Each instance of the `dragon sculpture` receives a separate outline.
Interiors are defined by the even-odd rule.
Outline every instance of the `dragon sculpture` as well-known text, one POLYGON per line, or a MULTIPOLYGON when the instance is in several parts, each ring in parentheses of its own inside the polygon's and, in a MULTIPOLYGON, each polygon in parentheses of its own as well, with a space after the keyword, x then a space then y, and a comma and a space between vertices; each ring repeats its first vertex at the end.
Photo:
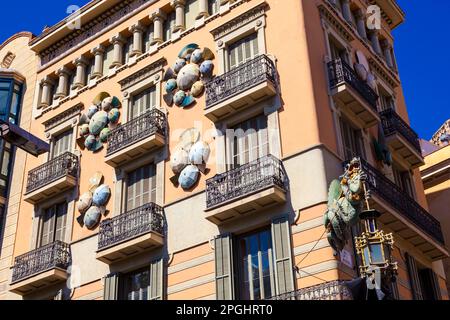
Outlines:
POLYGON ((354 158, 350 163, 346 165, 345 172, 339 179, 332 181, 329 189, 328 202, 328 209, 324 216, 325 227, 328 232, 328 240, 332 248, 337 252, 342 251, 349 237, 351 227, 356 225, 359 220, 359 216, 363 208, 363 201, 369 196, 365 190, 364 185, 367 176, 361 169, 360 159, 354 158))

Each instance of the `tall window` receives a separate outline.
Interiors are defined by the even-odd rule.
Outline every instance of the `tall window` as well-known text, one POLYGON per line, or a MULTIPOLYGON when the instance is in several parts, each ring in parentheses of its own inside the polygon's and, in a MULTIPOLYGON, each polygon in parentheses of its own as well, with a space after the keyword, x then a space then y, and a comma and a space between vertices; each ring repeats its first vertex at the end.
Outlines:
POLYGON ((331 38, 330 39, 329 43, 330 45, 330 52, 332 60, 340 59, 348 63, 349 63, 349 57, 346 49, 335 40, 331 38))
POLYGON ((164 22, 163 27, 164 42, 169 40, 172 38, 173 28, 175 27, 176 21, 176 15, 175 11, 173 11, 167 14, 167 18, 164 22))
POLYGON ((186 0, 185 11, 185 25, 186 29, 189 29, 195 26, 195 22, 197 17, 199 13, 199 5, 198 0, 188 0, 187 2, 186 0))
POLYGON ((413 189, 414 189, 410 174, 408 171, 403 171, 394 166, 393 167, 393 172, 395 181, 398 186, 411 197, 414 198, 414 193, 413 189))
POLYGON ((133 210, 151 202, 155 202, 156 198, 156 167, 154 164, 150 164, 128 173, 127 179, 126 198, 126 212, 133 210))
POLYGON ((55 158, 67 152, 72 150, 71 143, 72 145, 72 142, 73 132, 71 128, 70 130, 66 131, 63 133, 54 137, 52 147, 52 158, 55 158))
POLYGON ((241 237, 238 241, 238 256, 236 260, 239 265, 239 281, 238 285, 239 299, 244 300, 261 300, 269 298, 273 296, 275 292, 274 269, 274 260, 272 248, 272 239, 270 230, 266 230, 257 233, 241 237))
POLYGON ((231 168, 235 168, 265 156, 269 154, 268 130, 267 127, 267 118, 264 114, 260 116, 255 117, 237 125, 233 128, 234 132, 234 137, 232 141, 230 141, 231 145, 232 159, 231 168))
POLYGON ((0 79, 0 119, 16 124, 18 124, 21 101, 22 86, 19 84, 9 79, 0 79))
POLYGON ((156 87, 152 86, 138 94, 134 95, 132 99, 130 114, 131 119, 134 119, 156 107, 156 87))
POLYGON ((350 160, 355 157, 360 157, 365 158, 365 154, 363 140, 360 130, 356 129, 349 123, 345 119, 341 118, 340 120, 341 126, 341 130, 342 138, 343 142, 344 154, 346 160, 350 160))
POLYGON ((387 94, 382 94, 380 95, 381 107, 382 111, 387 110, 391 110, 389 109, 395 110, 395 103, 393 97, 387 94))
POLYGON ((122 295, 124 300, 149 300, 150 275, 150 268, 145 269, 141 270, 127 274, 123 276, 123 293, 122 295))
POLYGON ((9 180, 11 161, 12 147, 10 143, 6 142, 2 139, 0 139, 0 196, 6 197, 7 188, 9 180))
POLYGON ((228 71, 250 60, 259 54, 259 51, 257 35, 258 34, 254 33, 250 35, 229 45, 228 50, 228 71))
POLYGON ((114 47, 115 46, 111 45, 107 47, 105 53, 104 53, 103 72, 103 76, 107 75, 109 72, 110 67, 112 64, 114 57, 114 47))
POLYGON ((208 0, 208 12, 210 16, 214 15, 218 13, 219 13, 220 9, 220 0, 208 0))
POLYGON ((64 202, 53 206, 45 210, 41 221, 40 240, 39 245, 41 247, 56 241, 64 241, 66 228, 67 214, 67 203, 64 202))

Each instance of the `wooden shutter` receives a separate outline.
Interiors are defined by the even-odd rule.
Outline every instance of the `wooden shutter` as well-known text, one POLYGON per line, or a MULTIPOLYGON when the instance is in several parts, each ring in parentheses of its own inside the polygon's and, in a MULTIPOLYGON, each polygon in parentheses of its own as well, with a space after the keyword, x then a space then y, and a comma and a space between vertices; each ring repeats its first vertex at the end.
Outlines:
POLYGON ((55 215, 55 234, 54 241, 64 241, 65 239, 65 233, 67 221, 67 203, 63 203, 56 206, 55 215))
POLYGON ((126 211, 129 211, 144 205, 151 202, 155 202, 156 198, 156 166, 152 164, 140 168, 129 173, 128 172, 126 201, 127 205, 126 211))
POLYGON ((232 237, 229 233, 225 235, 222 235, 215 238, 215 267, 216 289, 216 300, 234 300, 234 292, 233 267, 232 237))
POLYGON ((104 284, 104 300, 119 300, 120 294, 120 280, 120 274, 118 273, 113 273, 106 276, 104 284))
POLYGON ((163 296, 164 292, 163 288, 164 286, 164 259, 162 258, 154 261, 150 264, 150 279, 149 296, 149 300, 163 300, 163 296))
POLYGON ((439 282, 439 279, 437 275, 433 270, 429 269, 427 269, 427 271, 429 274, 429 278, 430 280, 433 293, 433 296, 434 300, 442 300, 441 290, 439 282))
POLYGON ((156 88, 157 87, 153 86, 149 88, 138 94, 133 97, 132 109, 130 115, 131 113, 131 119, 134 119, 156 107, 156 88))
POLYGON ((277 218, 272 221, 272 236, 275 265, 275 274, 276 294, 278 295, 294 291, 294 282, 293 269, 291 244, 290 227, 289 217, 287 215, 280 218, 277 218))
POLYGON ((409 275, 410 283, 413 294, 414 301, 415 300, 423 300, 423 296, 418 273, 417 266, 415 259, 410 255, 407 253, 405 253, 408 271, 409 275))
POLYGON ((47 245, 52 242, 53 242, 54 237, 55 215, 55 208, 54 206, 45 210, 44 216, 42 218, 42 225, 41 230, 40 245, 41 247, 47 245))
POLYGON ((228 70, 231 70, 236 67, 250 60, 259 54, 259 51, 257 35, 256 33, 253 34, 235 42, 235 43, 231 44, 228 50, 229 66, 228 70))
POLYGON ((53 143, 52 158, 55 158, 65 153, 66 152, 71 151, 71 146, 73 131, 69 130, 55 137, 53 143))

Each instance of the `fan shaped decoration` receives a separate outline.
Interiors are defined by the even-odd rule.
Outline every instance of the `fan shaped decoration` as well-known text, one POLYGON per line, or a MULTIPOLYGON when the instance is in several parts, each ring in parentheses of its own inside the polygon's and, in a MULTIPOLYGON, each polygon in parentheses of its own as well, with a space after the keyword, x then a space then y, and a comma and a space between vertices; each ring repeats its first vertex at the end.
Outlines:
POLYGON ((210 146, 205 142, 200 140, 200 133, 196 128, 192 128, 185 131, 180 135, 179 142, 172 154, 170 163, 174 176, 171 180, 177 183, 185 190, 191 190, 198 181, 200 177, 200 172, 205 172, 205 167, 210 155, 210 146))
POLYGON ((184 108, 191 106, 196 101, 195 99, 201 96, 204 91, 205 86, 204 82, 212 77, 214 66, 213 62, 214 56, 213 52, 208 48, 201 49, 197 44, 189 44, 181 50, 173 66, 166 71, 164 77, 166 94, 164 96, 165 103, 170 106, 174 104, 179 107, 184 108))
POLYGON ((83 222, 87 229, 92 230, 98 225, 101 219, 101 216, 107 214, 106 206, 111 196, 111 189, 106 185, 102 183, 104 179, 102 172, 96 172, 93 177, 89 179, 89 189, 86 193, 82 194, 78 201, 77 208, 81 215, 80 218, 83 222))
POLYGON ((92 105, 88 108, 87 112, 82 115, 80 119, 80 128, 79 132, 80 136, 78 140, 81 147, 93 152, 97 152, 103 148, 103 144, 106 143, 112 129, 116 128, 119 124, 121 103, 117 97, 111 97, 107 92, 102 92, 95 97, 92 105))

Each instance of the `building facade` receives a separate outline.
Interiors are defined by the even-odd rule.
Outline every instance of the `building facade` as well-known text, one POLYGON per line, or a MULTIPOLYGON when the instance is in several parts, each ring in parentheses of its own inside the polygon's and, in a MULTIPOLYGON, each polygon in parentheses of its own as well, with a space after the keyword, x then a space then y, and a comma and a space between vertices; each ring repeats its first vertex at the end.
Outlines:
MULTIPOLYGON (((425 164, 420 168, 426 196, 428 201, 431 214, 441 222, 442 227, 446 242, 448 243, 448 238, 450 234, 450 220, 449 216, 450 198, 450 146, 448 142, 447 136, 450 136, 450 121, 446 121, 435 134, 429 143, 430 147, 425 154, 425 164)), ((450 284, 448 280, 450 276, 450 262, 448 258, 443 260, 447 281, 447 288, 450 288, 450 284)))
POLYGON ((6 220, 16 216, 17 224, 8 231, 11 254, 2 252, 2 270, 9 276, 0 278, 1 299, 153 299, 268 299, 276 297, 347 299, 350 295, 340 282, 358 277, 358 262, 352 242, 337 256, 327 242, 323 220, 330 182, 342 174, 344 162, 361 156, 372 194, 371 205, 384 214, 380 220, 384 230, 393 232, 396 241, 393 256, 399 267, 398 281, 392 287, 392 295, 399 299, 448 299, 442 259, 448 256, 440 223, 429 214, 419 170, 423 162, 418 137, 410 127, 394 54, 392 30, 403 22, 404 14, 394 0, 172 0, 93 0, 76 13, 31 40, 29 46, 37 58, 29 129, 30 133, 51 144, 50 152, 37 158, 28 156, 21 167, 27 175, 13 209, 6 212, 6 220), (379 29, 369 29, 367 22, 375 8, 381 18, 379 29))

